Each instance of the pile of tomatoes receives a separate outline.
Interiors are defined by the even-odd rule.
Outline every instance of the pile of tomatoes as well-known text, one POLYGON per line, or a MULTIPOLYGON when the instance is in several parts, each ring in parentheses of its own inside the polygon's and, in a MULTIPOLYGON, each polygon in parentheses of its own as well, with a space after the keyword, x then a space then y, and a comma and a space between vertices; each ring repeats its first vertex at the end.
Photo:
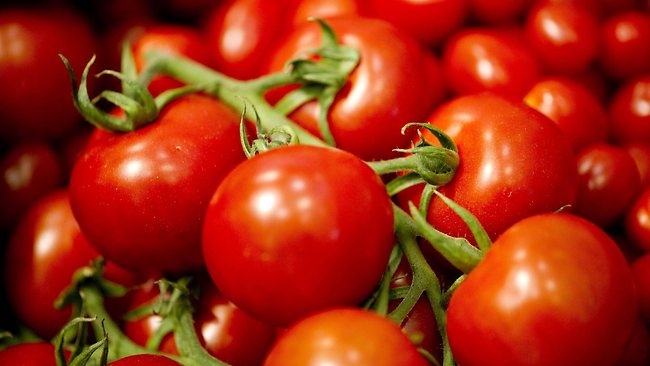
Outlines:
POLYGON ((570 365, 650 365, 650 3, 644 0, 312 0, 75 1, 43 0, 0 5, 0 300, 0 364, 53 365, 91 353, 87 365, 570 365), (83 332, 66 336, 75 322, 92 323, 92 337, 83 332), (104 346, 106 358, 88 350, 104 346))

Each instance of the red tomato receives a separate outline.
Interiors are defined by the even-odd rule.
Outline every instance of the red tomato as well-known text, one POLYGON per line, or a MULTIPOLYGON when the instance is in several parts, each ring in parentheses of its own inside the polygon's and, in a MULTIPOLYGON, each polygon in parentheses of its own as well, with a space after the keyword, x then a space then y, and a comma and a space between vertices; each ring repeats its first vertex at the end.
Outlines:
POLYGON ((630 266, 636 286, 638 298, 639 313, 641 317, 646 323, 650 322, 650 254, 646 254, 634 260, 630 266))
POLYGON ((87 148, 74 167, 70 183, 71 204, 82 231, 102 255, 125 268, 141 273, 177 272, 200 267, 203 263, 200 246, 200 240, 203 215, 210 197, 223 177, 244 158, 239 139, 238 117, 223 104, 209 97, 192 94, 177 100, 163 109, 155 122, 131 133, 117 134, 99 130, 95 131, 87 148))
MULTIPOLYGON (((147 63, 147 53, 153 50, 167 54, 174 55, 181 55, 208 66, 210 66, 211 57, 209 51, 205 46, 206 41, 204 39, 203 34, 192 28, 187 26, 158 24, 160 25, 150 26, 132 40, 132 46, 137 69, 141 71, 147 63)), ((166 90, 182 86, 180 82, 170 77, 161 75, 154 77, 148 87, 153 95, 157 95, 166 90)))
MULTIPOLYGON (((208 281, 202 282, 200 297, 194 315, 196 331, 200 341, 209 353, 220 360, 234 366, 255 365, 260 365, 276 337, 278 331, 275 327, 252 318, 229 301, 208 281)), ((152 315, 141 319, 126 322, 124 326, 125 334, 137 343, 144 346, 148 340, 158 330, 162 318, 158 315, 152 315)), ((149 287, 141 288, 133 298, 132 310, 148 301, 152 301, 158 293, 158 287, 149 287)), ((169 335, 163 341, 160 351, 177 355, 178 353, 173 337, 169 335)))
POLYGON ((600 33, 601 43, 600 62, 602 67, 607 74, 618 79, 627 79, 650 72, 650 37, 650 15, 639 11, 631 11, 622 13, 616 13, 605 20, 601 27, 600 33))
POLYGON ((52 9, 11 10, 6 8, 0 10, 0 84, 5 86, 0 101, 0 140, 7 141, 30 138, 58 138, 70 131, 80 119, 70 96, 70 79, 58 55, 63 54, 68 58, 75 69, 82 69, 96 50, 96 43, 90 25, 77 14, 61 7, 52 9))
POLYGON ((620 144, 631 142, 646 142, 650 141, 650 73, 642 76, 636 77, 631 79, 619 88, 612 97, 608 110, 609 114, 610 130, 614 141, 620 144))
POLYGON ((641 186, 646 187, 650 186, 650 142, 645 143, 643 142, 636 142, 623 145, 622 148, 628 152, 631 155, 635 162, 640 175, 641 181, 641 186))
POLYGON ((540 65, 532 53, 518 36, 501 30, 484 28, 466 28, 453 36, 445 45, 442 56, 444 72, 447 77, 451 90, 457 94, 467 94, 484 91, 491 91, 521 97, 540 76, 540 65))
POLYGON ((495 365, 613 365, 623 353, 637 319, 636 297, 633 279, 624 257, 614 242, 600 229, 586 220, 567 214, 543 214, 527 218, 515 224, 499 237, 476 268, 469 274, 452 295, 447 314, 447 327, 450 347, 459 365, 485 365, 486 360, 495 365))
POLYGON ((208 37, 207 48, 212 54, 216 69, 230 76, 240 79, 250 79, 262 75, 264 71, 263 66, 274 49, 277 41, 287 29, 288 25, 285 20, 286 12, 293 0, 230 0, 215 8, 206 21, 206 33, 208 37))
MULTIPOLYGON (((52 338, 70 318, 71 308, 56 310, 53 305, 56 298, 71 283, 73 273, 79 268, 87 265, 99 255, 88 243, 82 234, 71 210, 67 191, 60 190, 51 193, 37 202, 26 214, 15 229, 4 254, 4 262, 3 275, 9 301, 21 322, 42 338, 52 338)), ((130 286, 136 277, 110 263, 105 273, 106 277, 130 286)))
POLYGON ((56 189, 63 180, 61 163, 55 151, 48 144, 41 142, 23 142, 15 145, 1 157, 0 164, 0 203, 0 229, 7 229, 18 220, 29 207, 46 194, 56 189))
POLYGON ((396 365, 425 366, 429 364, 418 352, 410 341, 393 322, 388 319, 371 312, 355 308, 336 308, 309 316, 298 321, 282 335, 270 352, 263 365, 267 366, 306 365, 357 365, 392 366, 396 365))
POLYGON ((636 323, 632 335, 628 341, 627 347, 623 355, 616 364, 616 366, 647 366, 650 362, 650 335, 646 325, 640 318, 636 323))
POLYGON ((575 212, 602 227, 609 227, 622 215, 639 191, 640 187, 640 177, 634 161, 628 153, 619 147, 603 143, 599 143, 588 146, 577 154, 578 190, 575 212))
POLYGON ((112 362, 107 365, 109 366, 181 366, 181 364, 167 357, 161 355, 151 354, 140 354, 136 355, 128 356, 112 362))
POLYGON ((215 193, 207 210, 203 234, 203 250, 205 262, 215 285, 238 307, 261 320, 278 325, 285 325, 311 312, 338 305, 356 305, 372 292, 385 269, 393 244, 393 217, 390 199, 379 177, 361 160, 351 154, 341 150, 303 145, 294 145, 273 150, 257 156, 241 164, 226 177, 215 193))
POLYGON ((4 349, 0 350, 0 364, 9 366, 57 366, 55 355, 55 348, 51 343, 43 342, 38 342, 34 343, 23 343, 11 346, 4 349))
POLYGON ((646 187, 638 196, 635 196, 625 214, 625 233, 633 245, 641 249, 645 252, 650 252, 650 187, 646 187))
MULTIPOLYGON (((432 84, 432 77, 426 73, 432 55, 425 52, 412 37, 400 31, 389 23, 382 20, 356 17, 339 17, 328 20, 343 45, 358 48, 360 55, 359 65, 351 74, 348 83, 339 93, 329 113, 329 125, 338 148, 351 152, 366 160, 394 157, 396 153, 392 150, 398 147, 408 147, 408 137, 400 133, 402 126, 411 121, 422 120, 429 113, 445 86, 432 84)), ((307 50, 321 46, 321 29, 311 21, 295 29, 271 57, 271 71, 283 70, 286 62, 297 57, 307 50)), ((289 115, 292 119, 315 134, 319 135, 317 124, 319 113, 318 102, 312 101, 302 106, 289 115)))
POLYGON ((318 17, 324 19, 339 16, 349 16, 358 15, 360 11, 360 0, 294 0, 293 19, 293 23, 297 25, 306 21, 313 17, 318 17))
POLYGON ((573 4, 550 4, 538 7, 529 13, 525 25, 528 37, 532 47, 536 52, 543 66, 548 70, 553 72, 572 73, 587 70, 596 59, 599 49, 599 43, 598 34, 600 26, 596 15, 587 8, 573 4))
MULTIPOLYGON (((558 127, 551 121, 540 113, 520 102, 511 101, 496 95, 486 93, 455 98, 442 106, 428 119, 430 123, 446 132, 457 144, 461 162, 452 181, 438 190, 474 214, 482 224, 490 237, 494 239, 503 231, 516 222, 530 215, 546 212, 552 212, 575 201, 576 179, 575 159, 568 142, 558 127)), ((459 217, 440 199, 432 199, 427 218, 434 227, 447 234, 472 239, 471 232, 459 217)), ((410 190, 399 197, 402 203, 409 201, 419 202, 419 190, 410 190)))
POLYGON ((468 15, 468 0, 370 0, 364 2, 364 14, 387 20, 397 27, 406 31, 412 35, 423 44, 431 47, 441 45, 444 40, 464 24, 468 15))
POLYGON ((548 117, 557 124, 567 137, 576 153, 588 145, 598 142, 606 142, 608 137, 608 127, 607 114, 603 106, 590 91, 581 85, 568 79, 559 77, 550 77, 538 80, 523 98, 525 103, 548 117))
POLYGON ((520 16, 524 14, 532 4, 533 0, 469 0, 470 7, 470 11, 474 18, 484 23, 493 24, 499 24, 516 22, 520 16))

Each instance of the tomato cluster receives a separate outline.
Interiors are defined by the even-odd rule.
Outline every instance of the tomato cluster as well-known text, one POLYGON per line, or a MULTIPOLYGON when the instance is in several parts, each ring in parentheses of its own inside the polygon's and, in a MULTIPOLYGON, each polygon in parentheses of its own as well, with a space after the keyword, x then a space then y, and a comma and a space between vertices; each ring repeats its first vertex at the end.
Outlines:
POLYGON ((650 364, 650 4, 643 0, 307 0, 80 1, 9 1, 0 6, 0 186, 0 328, 14 335, 0 335, 0 364, 53 365, 88 357, 87 364, 118 365, 593 365, 638 366, 650 364))

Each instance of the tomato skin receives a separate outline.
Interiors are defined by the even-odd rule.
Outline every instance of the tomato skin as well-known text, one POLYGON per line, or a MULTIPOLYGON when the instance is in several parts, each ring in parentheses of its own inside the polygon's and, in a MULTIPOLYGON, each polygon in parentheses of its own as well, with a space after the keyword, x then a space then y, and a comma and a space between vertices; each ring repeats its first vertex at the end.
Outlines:
POLYGON ((569 79, 561 77, 549 77, 538 80, 523 98, 526 104, 544 114, 557 124, 571 142, 574 152, 578 152, 588 145, 599 142, 606 142, 608 138, 608 127, 607 114, 603 106, 591 92, 581 85, 569 79))
POLYGON ((19 219, 25 211, 39 199, 59 186, 63 181, 62 165, 57 154, 49 144, 42 142, 23 142, 15 145, 0 158, 0 201, 2 205, 0 209, 0 229, 7 229, 19 219))
POLYGON ((541 72, 539 62, 518 35, 509 33, 503 30, 484 28, 466 28, 452 36, 444 46, 442 56, 443 68, 451 90, 458 95, 469 94, 486 91, 490 91, 517 97, 521 97, 539 77, 541 72))
POLYGON ((635 162, 640 175, 641 183, 641 187, 644 188, 650 186, 650 143, 638 142, 634 143, 631 143, 620 146, 631 155, 635 162))
POLYGON ((575 207, 575 212, 602 227, 608 227, 614 224, 623 214, 641 188, 640 176, 634 160, 627 152, 616 146, 603 143, 599 143, 588 146, 577 155, 578 191, 575 207))
POLYGON ((341 16, 349 16, 360 15, 361 9, 361 1, 355 0, 294 0, 292 12, 293 14, 293 24, 298 25, 309 20, 310 18, 315 17, 326 19, 341 16))
POLYGON ((81 121, 70 97, 70 79, 57 54, 62 54, 68 58, 75 70, 81 70, 96 49, 96 42, 89 24, 77 14, 64 7, 51 8, 15 9, 0 9, 0 84, 11 87, 3 95, 0 101, 0 140, 13 142, 19 139, 42 138, 51 140, 63 136, 81 121), (75 42, 69 42, 70 37, 74 37, 75 42))
POLYGON ((365 163, 353 155, 342 150, 302 145, 295 145, 272 150, 257 156, 241 164, 226 177, 213 196, 206 214, 203 235, 203 250, 206 266, 216 286, 236 305, 256 318, 277 325, 286 325, 310 312, 337 305, 356 305, 372 291, 385 269, 393 244, 393 216, 390 200, 382 182, 365 163), (352 270, 356 276, 349 277, 352 270))
POLYGON ((602 23, 600 31, 601 44, 600 63, 606 74, 616 79, 625 80, 650 72, 650 50, 647 46, 650 42, 650 15, 640 11, 627 11, 629 12, 616 13, 608 18, 602 23))
MULTIPOLYGON (((430 111, 441 93, 434 90, 444 90, 444 85, 435 85, 428 73, 429 57, 436 57, 428 53, 410 36, 383 20, 349 16, 333 18, 328 20, 343 45, 358 48, 360 55, 359 65, 351 74, 348 83, 338 94, 330 111, 329 125, 337 146, 366 160, 396 157, 395 147, 408 147, 409 137, 401 134, 401 127, 411 121, 423 120, 430 111)), ((271 57, 269 71, 283 71, 285 63, 306 51, 321 46, 321 31, 317 24, 310 22, 296 28, 271 57)), ((319 110, 318 103, 314 101, 305 104, 290 114, 290 118, 320 137, 317 125, 319 110)))
POLYGON ((34 343, 22 343, 8 347, 4 349, 0 350, 0 364, 4 365, 19 366, 56 366, 55 352, 55 348, 51 343, 43 342, 36 342, 34 343))
POLYGON ((616 366, 646 366, 650 361, 650 334, 645 323, 639 318, 636 323, 632 334, 629 340, 625 351, 616 364, 616 366))
MULTIPOLYGON (((576 176, 575 159, 568 142, 558 127, 546 117, 519 101, 514 101, 489 93, 485 93, 454 98, 439 108, 427 119, 430 123, 446 132, 457 144, 460 158, 460 164, 452 181, 438 190, 468 210, 476 216, 492 239, 517 221, 534 214, 554 211, 564 206, 575 202, 576 186, 576 176)), ((427 219, 436 229, 453 236, 465 237, 473 241, 471 233, 461 219, 441 200, 433 199, 428 211, 427 219)), ((401 204, 411 201, 418 203, 421 190, 410 190, 398 197, 401 204)), ((431 135, 424 135, 432 142, 431 135)))
POLYGON ((131 133, 116 134, 100 130, 94 132, 85 151, 75 165, 70 182, 70 191, 72 208, 82 230, 94 247, 108 259, 125 268, 140 273, 178 272, 200 267, 202 263, 200 244, 203 213, 216 186, 232 167, 244 159, 239 139, 238 117, 223 104, 207 96, 191 95, 177 100, 163 109, 155 122, 131 133))
POLYGON ((181 366, 181 364, 165 356, 153 354, 139 354, 137 355, 128 356, 112 362, 107 365, 109 366, 181 366))
POLYGON ((538 7, 529 13, 525 25, 528 38, 542 64, 548 71, 564 73, 574 73, 585 70, 596 60, 599 50, 599 44, 598 33, 600 28, 597 16, 587 8, 573 4, 550 4, 538 7))
POLYGON ((404 29, 423 44, 429 47, 436 47, 441 45, 443 41, 464 24, 468 16, 468 0, 427 0, 423 1, 405 0, 370 0, 364 2, 364 15, 375 17, 387 20, 399 28, 404 29))
POLYGON ((615 143, 622 144, 633 142, 646 142, 650 141, 650 110, 647 108, 650 103, 650 74, 646 74, 641 76, 630 79, 619 88, 612 97, 608 110, 612 138, 615 143))
POLYGON ((264 362, 264 366, 297 365, 323 365, 327 364, 344 365, 372 365, 381 366, 396 365, 425 366, 429 364, 418 352, 410 341, 395 324, 388 319, 371 312, 355 308, 336 308, 311 315, 300 320, 289 328, 280 338, 272 349, 264 362))
POLYGON ((634 197, 629 207, 625 213, 625 232, 632 244, 645 252, 650 252, 650 221, 648 220, 650 217, 650 187, 646 187, 638 196, 634 197))
POLYGON ((499 365, 613 365, 623 353, 637 319, 636 294, 632 276, 622 253, 605 232, 586 220, 569 214, 542 214, 527 218, 515 224, 499 237, 483 259, 454 292, 448 307, 447 324, 450 345, 459 366, 484 365, 486 360, 499 365))
POLYGON ((650 323, 650 254, 646 253, 633 261, 630 266, 634 279, 637 288, 639 313, 646 324, 650 323))

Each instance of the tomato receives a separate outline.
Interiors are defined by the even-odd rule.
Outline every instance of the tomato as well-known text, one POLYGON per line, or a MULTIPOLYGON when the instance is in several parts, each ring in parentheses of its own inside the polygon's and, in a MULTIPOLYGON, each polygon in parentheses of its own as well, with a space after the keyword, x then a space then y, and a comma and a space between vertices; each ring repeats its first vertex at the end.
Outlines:
POLYGON ((650 252, 650 187, 646 187, 639 195, 633 198, 629 207, 625 213, 625 232, 633 245, 641 249, 645 252, 650 252))
MULTIPOLYGON (((87 265, 99 255, 90 245, 82 234, 71 210, 67 190, 57 190, 40 199, 26 214, 19 223, 12 234, 4 254, 4 262, 3 275, 9 301, 14 311, 21 322, 42 338, 52 338, 69 319, 71 314, 71 308, 58 310, 54 308, 54 301, 71 282, 73 273, 79 268, 87 265)), ((105 274, 108 278, 130 286, 135 280, 135 276, 109 263, 105 274)))
POLYGON ((622 144, 630 142, 650 142, 650 73, 631 79, 620 87, 612 97, 608 110, 610 124, 610 128, 613 140, 617 143, 622 144))
POLYGON ((49 144, 41 142, 23 142, 15 145, 3 155, 0 161, 0 201, 2 205, 0 209, 0 228, 6 229, 16 222, 29 207, 46 194, 54 190, 62 183, 63 177, 61 162, 57 154, 49 144))
MULTIPOLYGON (((178 25, 160 24, 145 28, 143 32, 133 38, 132 45, 137 69, 141 71, 147 63, 147 52, 156 51, 172 55, 181 55, 210 67, 211 56, 205 45, 205 41, 203 35, 192 27, 178 25)), ((157 95, 166 90, 182 86, 180 82, 170 77, 159 75, 153 78, 148 86, 153 95, 157 95)))
POLYGON ((70 83, 69 77, 58 55, 63 54, 68 58, 75 69, 82 69, 96 50, 96 42, 91 28, 83 18, 66 8, 0 9, 0 84, 4 85, 5 91, 0 99, 0 140, 6 142, 18 139, 37 138, 54 139, 63 136, 75 126, 80 120, 69 93, 70 83))
POLYGON ((589 145, 598 142, 606 142, 608 138, 608 128, 607 113, 604 107, 600 102, 591 92, 581 85, 569 79, 561 77, 549 77, 538 80, 524 97, 524 102, 531 107, 539 111, 556 123, 568 138, 575 153, 589 145))
POLYGON ((203 235, 203 253, 207 268, 216 286, 238 307, 261 320, 278 325, 286 325, 311 312, 337 305, 356 305, 372 292, 385 270, 393 244, 393 217, 390 199, 379 177, 358 157, 341 150, 303 145, 293 145, 272 150, 254 157, 236 167, 223 181, 213 196, 206 213, 203 235))
POLYGON ((533 0, 469 0, 470 8, 470 12, 474 18, 483 23, 492 24, 499 24, 516 22, 520 16, 524 14, 532 4, 533 0))
POLYGON ((633 279, 624 257, 612 239, 601 229, 586 220, 570 214, 540 214, 520 221, 507 230, 496 240, 483 259, 454 292, 449 303, 447 315, 447 329, 451 349, 459 365, 484 365, 486 361, 496 365, 613 365, 623 354, 637 318, 636 296, 633 279))
POLYGON ((191 95, 177 100, 164 108, 156 121, 132 133, 118 134, 97 129, 93 134, 86 149, 75 165, 70 182, 70 198, 74 213, 84 234, 103 256, 121 266, 139 273, 179 272, 202 266, 200 240, 203 215, 212 194, 220 181, 244 156, 239 140, 238 116, 223 104, 207 96, 191 95))
POLYGON ((604 71, 609 75, 617 79, 628 79, 650 72, 650 50, 647 46, 650 42, 650 15, 640 11, 629 11, 612 15, 603 22, 600 31, 601 46, 600 63, 604 71))
POLYGON ((457 94, 469 94, 484 91, 491 91, 519 97, 523 95, 539 77, 541 72, 539 62, 518 35, 498 29, 482 28, 467 28, 453 35, 443 49, 442 57, 444 71, 447 77, 451 90, 457 94))
POLYGON ((630 266, 634 279, 637 288, 639 313, 641 317, 646 323, 650 322, 650 254, 646 254, 634 260, 630 266))
POLYGON ((43 342, 36 342, 32 343, 22 343, 8 347, 4 349, 0 350, 0 364, 4 365, 19 366, 56 366, 55 348, 51 343, 43 342))
POLYGON ((635 162, 640 175, 641 181, 641 186, 646 187, 650 186, 650 142, 645 143, 643 142, 638 142, 634 143, 631 143, 620 146, 625 150, 631 155, 635 162))
MULTIPOLYGON (((554 211, 575 202, 576 182, 575 159, 568 141, 558 127, 546 117, 521 102, 509 100, 493 94, 486 93, 458 97, 451 100, 436 110, 427 121, 447 133, 457 143, 460 163, 453 180, 438 190, 475 215, 492 239, 496 238, 500 233, 519 220, 534 214, 554 211)), ((429 207, 427 219, 437 229, 452 236, 465 237, 473 241, 471 233, 464 223, 443 201, 434 198, 429 207)), ((410 200, 418 204, 420 190, 410 190, 399 196, 401 204, 410 200)))
POLYGON ((468 0, 426 0, 422 1, 406 0, 370 0, 365 2, 364 14, 386 20, 398 27, 405 30, 416 38, 421 43, 431 47, 440 46, 443 41, 464 24, 468 15, 468 0))
POLYGON ((647 366, 650 362, 650 335, 646 325, 640 318, 636 323, 631 337, 628 341, 627 347, 624 353, 615 366, 647 366))
POLYGON ((586 70, 596 60, 599 50, 599 43, 598 34, 600 26, 596 15, 587 8, 574 4, 551 4, 538 7, 527 15, 526 26, 527 35, 532 47, 536 52, 543 66, 549 71, 564 73, 573 73, 586 70))
POLYGON ((317 17, 325 19, 340 16, 346 16, 359 15, 361 5, 359 0, 294 0, 292 12, 293 14, 293 24, 296 25, 307 21, 313 17, 317 17))
MULTIPOLYGON (((233 366, 260 365, 275 339, 278 331, 275 327, 252 318, 229 301, 208 281, 203 281, 199 300, 194 313, 195 327, 201 343, 211 355, 233 366)), ((137 343, 144 346, 148 340, 159 327, 162 318, 158 315, 152 315, 141 319, 126 322, 124 326, 125 334, 137 343)), ((142 287, 134 297, 131 305, 133 309, 145 303, 154 299, 158 292, 158 287, 142 287)), ((160 350, 167 353, 178 354, 174 338, 170 335, 163 340, 160 350)))
POLYGON ((285 19, 285 13, 293 0, 270 1, 264 0, 229 0, 212 11, 205 23, 206 33, 208 37, 207 48, 212 54, 216 69, 230 76, 240 79, 249 79, 260 76, 264 73, 263 65, 273 51, 278 40, 286 32, 288 25, 285 19))
MULTIPOLYGON (((432 110, 445 85, 434 84, 434 79, 428 73, 431 54, 427 54, 414 39, 383 20, 355 17, 335 17, 328 20, 343 45, 358 48, 360 55, 360 62, 356 69, 351 73, 348 84, 339 92, 329 114, 329 125, 338 148, 354 153, 366 161, 397 156, 393 149, 399 147, 408 147, 408 137, 399 132, 407 122, 422 120, 432 110)), ((306 51, 321 46, 321 31, 317 24, 310 22, 296 28, 271 57, 270 71, 283 71, 286 62, 299 56, 306 51)), ((305 104, 290 114, 290 118, 316 135, 320 135, 317 127, 319 112, 318 102, 314 101, 305 104)))
POLYGON ((181 364, 165 356, 153 354, 139 354, 137 355, 128 356, 112 362, 107 365, 109 366, 181 366, 181 364))
POLYGON ((577 154, 578 190, 575 212, 602 227, 609 227, 622 215, 639 191, 640 187, 640 176, 634 160, 628 153, 619 147, 603 143, 599 143, 588 146, 577 154))
POLYGON ((309 316, 298 321, 285 332, 271 350, 264 364, 265 366, 296 365, 370 365, 381 366, 396 365, 425 366, 429 364, 418 352, 410 341, 393 322, 388 319, 371 312, 355 308, 336 308, 309 316))

